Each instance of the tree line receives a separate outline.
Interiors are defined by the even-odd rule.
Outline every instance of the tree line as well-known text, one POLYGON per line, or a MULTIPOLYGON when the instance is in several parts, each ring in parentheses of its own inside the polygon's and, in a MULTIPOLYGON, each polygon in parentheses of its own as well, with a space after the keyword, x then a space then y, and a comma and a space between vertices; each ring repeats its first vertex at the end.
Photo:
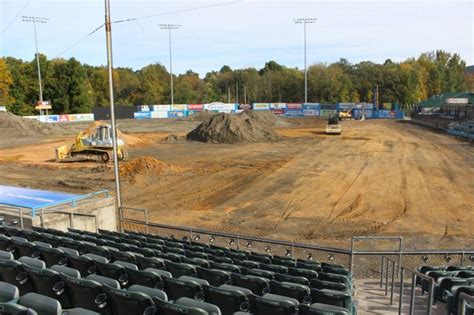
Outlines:
MULTIPOLYGON (((352 64, 343 58, 332 64, 314 64, 308 67, 308 101, 323 103, 350 102, 373 102, 374 88, 378 86, 379 102, 396 102, 406 106, 415 104, 434 94, 457 91, 474 90, 474 74, 465 72, 466 64, 458 54, 451 54, 444 51, 422 53, 418 58, 411 58, 401 62, 392 62, 389 58, 382 65, 368 61, 352 64)), ((208 72, 203 79, 190 69, 185 73, 174 76, 174 103, 240 102, 302 102, 304 98, 304 73, 301 69, 285 67, 274 61, 268 61, 262 69, 251 68, 233 69, 225 65, 218 71, 208 72)), ((51 100, 54 112, 59 114, 91 112, 92 106, 108 106, 107 67, 83 64, 73 58, 48 60, 46 56, 39 54, 41 68, 44 100, 51 100)), ((170 104, 170 74, 162 64, 150 64, 136 71, 130 68, 114 68, 114 84, 115 100, 117 105, 170 104)), ((34 114, 34 105, 39 93, 36 60, 26 61, 12 57, 0 58, 0 105, 6 105, 10 112, 21 115, 34 114)))

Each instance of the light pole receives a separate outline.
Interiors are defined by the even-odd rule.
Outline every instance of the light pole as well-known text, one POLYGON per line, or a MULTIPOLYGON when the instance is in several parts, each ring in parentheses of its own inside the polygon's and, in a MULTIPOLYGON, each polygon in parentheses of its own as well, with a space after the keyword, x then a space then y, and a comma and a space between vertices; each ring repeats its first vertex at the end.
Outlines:
POLYGON ((123 231, 123 218, 121 198, 120 182, 118 164, 118 160, 117 137, 115 117, 114 106, 113 76, 113 65, 112 42, 111 30, 110 7, 110 0, 105 0, 105 23, 106 39, 107 57, 109 89, 110 115, 112 134, 113 153, 114 169, 115 186, 116 194, 116 200, 117 208, 119 212, 120 222, 120 227, 122 233, 123 231))
POLYGON ((42 104, 43 101, 42 81, 41 74, 38 46, 37 37, 36 23, 41 23, 45 24, 50 20, 47 18, 31 16, 22 16, 22 21, 25 22, 33 22, 34 28, 35 43, 36 49, 36 53, 37 69, 38 73, 39 91, 39 99, 42 104))
POLYGON ((171 105, 175 104, 174 103, 174 95, 173 80, 172 61, 172 55, 171 36, 171 30, 175 30, 180 28, 182 26, 178 24, 159 24, 158 26, 162 29, 167 29, 169 32, 169 49, 170 69, 170 77, 171 97, 171 105))
POLYGON ((306 24, 312 24, 318 19, 314 18, 299 18, 293 20, 295 24, 303 24, 304 26, 304 75, 305 95, 304 100, 306 104, 307 102, 307 63, 306 50, 307 52, 306 45, 306 24))

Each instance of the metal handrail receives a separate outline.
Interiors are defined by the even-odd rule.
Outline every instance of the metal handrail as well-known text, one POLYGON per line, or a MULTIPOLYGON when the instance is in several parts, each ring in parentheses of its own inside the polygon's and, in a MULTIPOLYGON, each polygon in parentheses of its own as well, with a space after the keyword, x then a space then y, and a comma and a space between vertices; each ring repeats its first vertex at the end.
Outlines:
POLYGON ((459 294, 458 309, 458 313, 461 315, 465 315, 466 313, 466 306, 467 302, 469 302, 474 303, 474 296, 468 294, 464 292, 462 292, 459 294))
POLYGON ((412 275, 411 292, 409 310, 409 315, 414 315, 414 307, 416 291, 416 287, 417 277, 424 280, 429 281, 429 285, 427 311, 427 315, 432 315, 432 309, 434 298, 434 291, 435 283, 434 279, 430 277, 415 270, 412 270, 408 268, 401 267, 400 274, 400 288, 399 303, 399 307, 398 314, 401 315, 402 313, 403 302, 404 286, 404 278, 405 270, 411 273, 412 275))
POLYGON ((390 264, 392 265, 391 276, 391 283, 390 288, 391 286, 390 299, 390 305, 393 305, 394 287, 395 280, 395 276, 396 272, 395 271, 396 261, 391 259, 384 256, 382 256, 381 261, 380 282, 380 288, 384 287, 383 286, 383 282, 384 272, 385 269, 385 296, 389 295, 388 294, 389 271, 389 269, 390 264), (386 264, 386 269, 385 267, 386 264))

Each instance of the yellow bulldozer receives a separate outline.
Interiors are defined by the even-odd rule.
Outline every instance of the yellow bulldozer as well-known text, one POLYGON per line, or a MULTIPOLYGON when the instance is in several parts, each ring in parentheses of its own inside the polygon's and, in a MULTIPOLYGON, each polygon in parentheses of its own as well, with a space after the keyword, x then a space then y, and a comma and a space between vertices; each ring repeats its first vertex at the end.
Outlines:
MULTIPOLYGON (((97 123, 95 124, 79 134, 75 139, 75 143, 71 145, 64 145, 55 149, 56 162, 66 162, 93 161, 108 163, 113 157, 112 132, 111 125, 103 123, 97 123)), ((117 139, 117 155, 119 160, 123 160, 127 158, 128 154, 124 147, 124 143, 122 139, 117 139)))

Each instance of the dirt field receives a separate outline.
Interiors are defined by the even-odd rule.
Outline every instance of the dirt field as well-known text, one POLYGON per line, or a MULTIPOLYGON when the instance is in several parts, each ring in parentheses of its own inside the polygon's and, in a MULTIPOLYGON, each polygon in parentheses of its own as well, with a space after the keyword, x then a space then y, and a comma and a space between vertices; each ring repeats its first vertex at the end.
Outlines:
MULTIPOLYGON (((325 122, 320 120, 302 120, 289 127, 274 127, 285 140, 271 143, 233 144, 213 144, 179 141, 172 143, 160 143, 170 132, 182 137, 199 123, 191 121, 143 121, 125 120, 118 123, 122 131, 137 137, 142 141, 130 149, 130 160, 143 156, 150 156, 162 162, 156 168, 134 173, 123 173, 122 182, 124 205, 150 209, 151 221, 168 224, 190 226, 267 237, 348 247, 350 235, 403 235, 411 248, 474 247, 474 145, 412 124, 392 121, 346 121, 342 123, 343 131, 342 136, 325 136, 324 131, 325 122)), ((68 128, 69 135, 14 139, 0 138, 0 183, 80 193, 95 191, 104 188, 113 189, 111 166, 94 163, 80 163, 58 164, 53 162, 55 147, 72 142, 74 133, 87 125, 81 124, 68 128)))

